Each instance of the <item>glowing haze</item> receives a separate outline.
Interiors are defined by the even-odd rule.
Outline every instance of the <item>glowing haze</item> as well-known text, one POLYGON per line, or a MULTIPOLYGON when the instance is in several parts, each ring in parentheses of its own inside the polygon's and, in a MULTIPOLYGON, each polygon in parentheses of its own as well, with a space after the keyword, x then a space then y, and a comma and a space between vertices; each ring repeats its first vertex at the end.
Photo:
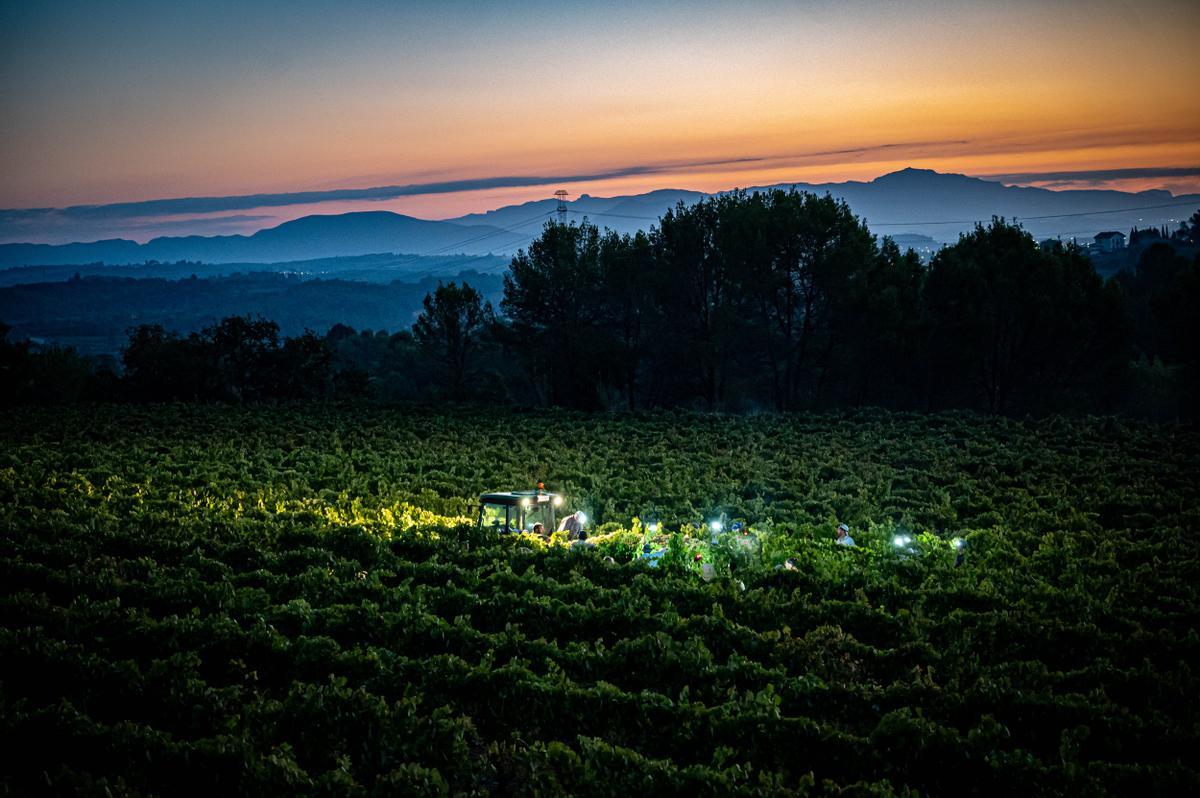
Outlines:
POLYGON ((558 3, 350 2, 197 2, 5 3, 0 10, 0 207, 11 209, 177 198, 322 191, 390 185, 439 184, 438 190, 382 199, 323 199, 227 213, 180 213, 165 222, 197 221, 197 232, 245 230, 315 211, 382 208, 439 219, 549 195, 556 188, 602 195, 668 187, 707 190, 777 182, 866 179, 909 165, 1053 187, 1200 190, 1199 3, 1187 2, 952 2, 558 3))

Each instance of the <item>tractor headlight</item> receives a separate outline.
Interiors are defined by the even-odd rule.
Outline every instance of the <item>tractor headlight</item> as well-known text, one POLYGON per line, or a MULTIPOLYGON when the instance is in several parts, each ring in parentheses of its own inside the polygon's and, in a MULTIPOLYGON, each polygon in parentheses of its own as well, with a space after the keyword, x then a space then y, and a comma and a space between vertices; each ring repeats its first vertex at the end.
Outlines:
POLYGON ((552 503, 556 507, 561 506, 562 502, 562 496, 557 495, 553 497, 552 503))
POLYGON ((521 506, 524 507, 529 507, 531 503, 529 498, 525 498, 521 500, 521 506))
POLYGON ((894 546, 898 547, 902 547, 904 544, 904 540, 903 536, 898 535, 893 538, 893 542, 894 546))
POLYGON ((723 525, 720 520, 713 520, 710 524, 710 529, 714 532, 721 532, 723 525))

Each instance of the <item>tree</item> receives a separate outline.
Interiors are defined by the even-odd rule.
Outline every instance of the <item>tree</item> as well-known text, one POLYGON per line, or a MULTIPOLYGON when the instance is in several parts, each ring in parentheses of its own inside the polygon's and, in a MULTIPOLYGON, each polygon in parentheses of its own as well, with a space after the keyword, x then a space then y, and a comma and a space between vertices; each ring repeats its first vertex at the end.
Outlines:
POLYGON ((203 329, 199 334, 193 334, 194 342, 211 365, 206 374, 214 382, 204 387, 211 398, 231 398, 236 401, 251 401, 278 396, 278 374, 275 368, 276 354, 280 345, 278 323, 259 317, 236 316, 223 319, 217 324, 203 329))
POLYGON ((1200 210, 1196 210, 1189 219, 1181 223, 1177 236, 1184 242, 1193 246, 1200 246, 1200 210))
POLYGON ((910 249, 904 252, 889 238, 884 238, 877 255, 868 268, 857 274, 847 287, 846 298, 833 321, 841 330, 845 342, 837 354, 846 379, 841 400, 859 404, 867 403, 895 407, 913 406, 918 399, 925 352, 923 348, 924 326, 921 317, 922 290, 926 273, 917 254, 910 249))
POLYGON ((274 322, 247 317, 229 317, 184 338, 157 325, 143 325, 131 330, 123 355, 125 392, 132 399, 143 401, 197 400, 250 401, 321 396, 331 391, 332 352, 325 340, 310 332, 280 341, 278 327, 274 322))
POLYGON ((876 262, 877 254, 874 238, 844 202, 803 192, 778 190, 749 196, 729 194, 722 210, 717 237, 718 245, 736 275, 746 314, 756 319, 762 335, 757 336, 768 362, 777 409, 788 410, 821 402, 836 373, 835 354, 855 331, 847 314, 855 308, 856 287, 876 262))
POLYGON ((1118 274, 1116 280, 1122 287, 1133 323, 1136 351, 1145 360, 1144 367, 1156 362, 1178 379, 1179 406, 1187 408, 1200 406, 1196 399, 1200 396, 1200 315, 1195 311, 1200 302, 1200 252, 1190 262, 1168 244, 1160 243, 1151 246, 1143 252, 1134 270, 1118 274))
POLYGON ((441 381, 448 395, 458 402, 466 397, 468 381, 475 365, 474 359, 483 338, 494 322, 494 315, 490 303, 484 303, 480 293, 464 282, 460 287, 454 282, 444 285, 440 283, 435 291, 426 295, 423 303, 424 309, 413 327, 414 336, 421 347, 437 364, 441 381))
POLYGON ((649 237, 640 231, 633 235, 621 235, 609 230, 602 239, 600 256, 601 270, 602 321, 607 340, 606 351, 608 355, 606 372, 622 391, 626 407, 630 410, 637 408, 643 366, 646 361, 647 336, 655 313, 651 283, 655 268, 654 255, 649 237))
POLYGON ((1043 252, 1030 235, 1016 225, 995 218, 986 228, 981 225, 935 255, 926 281, 925 302, 930 327, 931 387, 937 405, 980 405, 991 413, 1041 412, 1093 398, 1118 381, 1117 373, 1128 362, 1128 326, 1116 285, 1104 285, 1087 258, 1073 246, 1061 252, 1043 252))
POLYGON ((1125 291, 1135 330, 1135 343, 1140 354, 1149 358, 1176 359, 1172 350, 1176 347, 1175 332, 1168 320, 1173 314, 1169 311, 1176 297, 1183 296, 1177 289, 1180 278, 1187 272, 1189 264, 1186 258, 1179 255, 1174 247, 1164 243, 1155 243, 1142 252, 1133 270, 1118 273, 1117 280, 1125 291))
POLYGON ((554 405, 588 408, 600 406, 598 387, 603 375, 604 337, 601 327, 603 283, 600 258, 601 236, 598 228, 584 220, 581 224, 547 223, 541 235, 514 257, 504 281, 504 296, 501 307, 508 321, 502 335, 506 344, 521 360, 530 387, 540 399, 554 405))
POLYGON ((326 395, 334 389, 333 376, 333 352, 323 339, 310 330, 306 330, 302 335, 285 338, 276 356, 278 377, 275 394, 282 398, 311 398, 326 395))
POLYGON ((182 338, 176 333, 167 331, 160 325, 141 325, 131 330, 122 355, 124 370, 123 381, 128 397, 140 401, 196 400, 209 397, 205 395, 202 386, 214 382, 213 378, 204 373, 211 367, 202 354, 198 337, 182 338))
POLYGON ((73 349, 56 346, 37 347, 26 341, 12 342, 7 339, 12 327, 0 322, 0 405, 31 403, 40 404, 58 404, 74 402, 86 398, 107 398, 98 388, 102 377, 95 367, 95 362, 81 356, 73 349))
POLYGON ((725 390, 726 365, 733 353, 737 319, 736 291, 728 262, 722 257, 715 240, 718 216, 724 207, 735 201, 722 197, 710 197, 690 206, 678 205, 665 214, 651 236, 656 264, 655 300, 667 322, 668 334, 661 342, 668 371, 677 384, 686 390, 690 387, 713 409, 721 403, 725 390))

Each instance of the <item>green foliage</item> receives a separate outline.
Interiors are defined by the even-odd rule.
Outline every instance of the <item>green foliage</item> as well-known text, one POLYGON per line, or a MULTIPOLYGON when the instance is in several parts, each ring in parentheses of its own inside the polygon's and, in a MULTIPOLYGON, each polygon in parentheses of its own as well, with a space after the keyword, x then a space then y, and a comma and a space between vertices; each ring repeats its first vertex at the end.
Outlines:
POLYGON ((142 325, 131 330, 128 344, 122 357, 125 370, 123 389, 128 397, 137 401, 190 400, 249 401, 322 397, 332 389, 332 354, 323 341, 310 332, 280 341, 278 324, 261 318, 230 317, 183 338, 159 325, 142 325))
POLYGON ((995 218, 987 227, 981 225, 954 245, 939 251, 932 261, 924 293, 931 338, 931 369, 961 393, 942 395, 936 405, 962 406, 994 412, 1044 412, 1075 407, 1104 396, 1119 379, 1128 360, 1129 326, 1119 293, 1113 285, 1105 286, 1086 257, 1075 248, 1044 250, 1020 227, 995 218))
POLYGON ((435 291, 425 296, 423 311, 413 326, 414 337, 421 346, 437 363, 441 384, 448 397, 460 401, 467 396, 470 379, 478 369, 479 350, 495 321, 490 303, 485 303, 481 294, 465 282, 460 286, 452 281, 448 284, 439 284, 435 291))
POLYGON ((1200 526, 1200 435, 1194 427, 1101 419, 1019 421, 959 414, 741 417, 674 414, 622 418, 556 413, 203 406, 129 406, 58 412, 25 408, 8 414, 0 438, 0 731, 7 758, 0 794, 481 794, 923 795, 1194 794, 1200 786, 1193 755, 1200 740, 1196 534, 1200 526), (481 490, 532 484, 540 477, 598 523, 595 552, 471 528, 471 504, 481 490), (749 534, 717 539, 696 525, 719 512, 749 524, 749 534), (627 561, 645 541, 668 549, 657 569, 627 561), (857 548, 832 542, 837 520, 850 523, 857 548), (952 538, 968 540, 964 565, 955 568, 952 538), (668 533, 650 533, 640 519, 655 518, 668 533), (717 572, 705 583, 694 554, 717 572))

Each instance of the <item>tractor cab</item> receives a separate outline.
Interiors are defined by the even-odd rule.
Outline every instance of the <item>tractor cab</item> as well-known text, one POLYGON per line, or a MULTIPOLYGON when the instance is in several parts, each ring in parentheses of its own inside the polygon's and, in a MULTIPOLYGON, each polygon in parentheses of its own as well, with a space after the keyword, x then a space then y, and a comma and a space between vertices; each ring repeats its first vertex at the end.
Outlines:
POLYGON ((540 482, 537 490, 483 493, 479 498, 478 525, 480 529, 494 529, 501 532, 530 532, 536 523, 542 523, 548 533, 556 530, 556 509, 562 505, 562 495, 545 492, 540 482))

